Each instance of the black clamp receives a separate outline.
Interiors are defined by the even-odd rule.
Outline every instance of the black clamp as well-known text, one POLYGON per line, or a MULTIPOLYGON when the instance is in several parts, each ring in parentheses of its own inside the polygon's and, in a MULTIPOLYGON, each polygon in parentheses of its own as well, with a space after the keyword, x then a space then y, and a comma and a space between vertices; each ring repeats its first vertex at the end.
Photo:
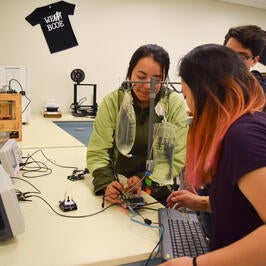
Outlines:
POLYGON ((29 198, 33 196, 35 196, 31 194, 35 193, 36 194, 41 194, 38 192, 23 192, 19 190, 16 189, 16 194, 18 201, 33 201, 27 198, 29 198))
POLYGON ((72 173, 72 175, 69 175, 67 178, 72 181, 76 181, 79 180, 84 179, 84 175, 90 172, 88 170, 86 167, 84 170, 74 170, 72 173))

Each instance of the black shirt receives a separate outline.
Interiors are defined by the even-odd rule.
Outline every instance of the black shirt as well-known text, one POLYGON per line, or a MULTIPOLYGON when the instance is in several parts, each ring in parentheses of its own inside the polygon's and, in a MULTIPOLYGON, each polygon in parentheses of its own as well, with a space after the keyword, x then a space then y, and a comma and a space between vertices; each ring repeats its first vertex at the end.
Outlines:
POLYGON ((252 70, 251 72, 256 78, 259 82, 263 89, 265 94, 266 94, 266 82, 265 80, 260 72, 256 70, 252 70))
POLYGON ((35 9, 32 13, 25 18, 29 23, 33 26, 40 24, 47 43, 51 53, 53 53, 73 47, 79 44, 76 39, 69 20, 68 15, 73 15, 74 13, 75 5, 68 3, 64 1, 60 1, 55 3, 35 9))

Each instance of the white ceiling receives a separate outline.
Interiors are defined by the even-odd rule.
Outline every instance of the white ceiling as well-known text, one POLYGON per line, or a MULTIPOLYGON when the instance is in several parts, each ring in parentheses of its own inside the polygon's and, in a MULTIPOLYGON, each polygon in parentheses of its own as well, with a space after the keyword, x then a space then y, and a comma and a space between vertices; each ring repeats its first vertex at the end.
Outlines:
POLYGON ((219 1, 234 3, 234 4, 238 4, 252 7, 264 9, 266 10, 266 0, 221 0, 219 1))

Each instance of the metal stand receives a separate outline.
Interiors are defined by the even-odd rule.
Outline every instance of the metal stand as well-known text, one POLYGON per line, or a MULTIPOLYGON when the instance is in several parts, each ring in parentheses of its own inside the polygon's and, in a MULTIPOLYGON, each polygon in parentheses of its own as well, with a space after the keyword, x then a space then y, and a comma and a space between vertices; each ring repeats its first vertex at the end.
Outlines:
POLYGON ((153 138, 153 126, 154 108, 155 99, 156 95, 155 90, 156 81, 155 77, 152 77, 150 81, 151 86, 150 87, 150 95, 149 114, 148 135, 148 140, 147 159, 146 165, 147 167, 147 171, 150 171, 150 173, 153 169, 153 156, 152 152, 153 138))
POLYGON ((181 89, 180 91, 175 88, 174 85, 178 85, 182 84, 180 82, 156 81, 156 77, 152 77, 150 81, 124 81, 121 86, 129 84, 145 84, 150 83, 150 95, 149 114, 148 135, 148 143, 147 154, 146 167, 147 172, 152 173, 153 169, 153 156, 152 152, 153 140, 154 139, 153 134, 153 127, 154 109, 155 97, 156 99, 155 88, 156 84, 164 84, 170 86, 175 92, 180 93, 181 93, 181 89))

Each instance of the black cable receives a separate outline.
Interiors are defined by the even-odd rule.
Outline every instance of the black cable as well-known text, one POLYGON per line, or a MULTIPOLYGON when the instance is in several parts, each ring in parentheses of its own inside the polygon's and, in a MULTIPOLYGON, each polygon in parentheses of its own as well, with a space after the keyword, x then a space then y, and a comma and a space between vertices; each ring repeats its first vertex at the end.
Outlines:
MULTIPOLYGON (((144 265, 147 266, 152 258, 152 256, 155 251, 160 244, 161 243, 164 231, 164 226, 162 224, 158 223, 153 223, 154 224, 160 225, 159 226, 161 231, 160 233, 160 237, 156 245, 151 252, 147 260, 146 260, 144 265)), ((158 203, 158 201, 156 202, 149 203, 145 205, 140 207, 136 210, 135 211, 143 220, 145 224, 149 225, 153 224, 151 220, 146 218, 139 212, 137 210, 147 209, 151 210, 158 211, 158 209, 149 208, 144 206, 153 204, 158 203)))
POLYGON ((156 245, 152 251, 151 252, 149 256, 144 265, 147 266, 148 266, 149 263, 151 259, 153 254, 157 248, 160 244, 161 243, 164 232, 164 228, 162 224, 158 223, 154 223, 157 224, 158 224, 160 228, 161 231, 159 240, 158 241, 156 245))
POLYGON ((36 161, 33 157, 36 153, 41 152, 41 153, 44 157, 47 160, 51 163, 59 167, 63 168, 67 168, 74 169, 74 171, 78 171, 78 168, 73 166, 65 166, 57 164, 47 157, 41 149, 38 149, 30 155, 27 156, 25 162, 20 164, 22 167, 19 169, 26 172, 21 175, 24 177, 30 178, 34 178, 48 175, 52 173, 52 169, 48 168, 49 167, 45 165, 45 163, 38 161, 36 161), (34 176, 29 176, 28 173, 32 173, 32 172, 36 173, 37 172, 42 172, 40 173, 46 172, 45 174, 34 176), (34 163, 38 166, 30 168, 29 166, 31 164, 34 163), (32 159, 32 162, 28 160, 32 159))
POLYGON ((24 173, 22 173, 22 176, 26 178, 35 178, 48 175, 52 173, 52 169, 48 168, 43 162, 37 161, 33 158, 34 157, 29 156, 24 164, 20 164, 24 166, 19 169, 22 171, 24 171, 24 173), (45 173, 43 174, 35 175, 33 176, 28 173, 45 173), (36 164, 36 166, 31 167, 30 164, 36 164), (30 157, 33 161, 29 161, 30 157))
MULTIPOLYGON (((91 217, 98 214, 103 212, 111 207, 120 204, 114 203, 116 204, 111 204, 105 208, 97 212, 91 214, 83 215, 65 215, 55 210, 44 198, 40 196, 35 194, 30 194, 32 193, 36 193, 41 194, 40 190, 28 181, 18 177, 11 177, 25 182, 33 187, 36 191, 34 192, 23 192, 17 189, 16 188, 16 192, 18 199, 18 200, 27 201, 31 201, 26 199, 30 198, 35 197, 40 199, 47 204, 54 213, 62 217, 69 218, 84 218, 91 217)), ((159 240, 156 245, 151 252, 146 262, 145 261, 145 266, 147 266, 151 259, 153 254, 160 243, 161 242, 164 230, 163 225, 162 225, 158 223, 153 223, 155 224, 159 224, 160 227, 162 232, 161 232, 159 240)), ((148 219, 143 217, 140 213, 136 211, 136 213, 140 216, 141 216, 145 223, 146 224, 151 225, 152 221, 148 219)), ((148 204, 153 204, 158 202, 152 202, 154 203, 150 203, 148 204)), ((104 196, 103 199, 104 201, 104 196)))
POLYGON ((40 199, 46 203, 50 208, 53 212, 60 216, 67 218, 84 218, 93 216, 103 212, 113 206, 114 206, 118 204, 112 204, 101 210, 97 212, 91 214, 83 215, 65 215, 58 212, 43 198, 37 195, 30 195, 27 197, 36 197, 40 199))
MULTIPOLYGON (((149 219, 143 217, 138 211, 134 210, 136 214, 138 214, 143 220, 145 224, 150 225, 153 223, 153 224, 158 225, 159 225, 160 238, 159 239, 156 245, 151 252, 147 260, 146 260, 144 265, 147 266, 151 260, 153 255, 155 251, 158 247, 160 244, 162 240, 162 237, 164 232, 164 228, 162 224, 158 223, 154 223, 149 219)), ((156 212, 157 210, 156 208, 156 210, 154 209, 156 212)))
POLYGON ((28 181, 22 178, 16 177, 10 177, 13 179, 17 179, 25 182, 31 186, 39 193, 41 193, 41 192, 38 188, 28 181))
MULTIPOLYGON (((178 93, 182 93, 182 88, 181 90, 175 89, 177 88, 173 86, 175 85, 171 84, 170 85, 175 92, 178 93)), ((182 84, 178 82, 177 82, 176 84, 182 84)))
POLYGON ((81 104, 87 100, 87 97, 83 97, 79 100, 78 105, 80 106, 83 105, 81 104))
POLYGON ((31 103, 31 99, 28 98, 25 91, 24 91, 20 82, 16 79, 13 78, 9 80, 9 83, 8 88, 10 92, 14 91, 16 91, 12 89, 11 84, 12 81, 16 81, 18 84, 20 88, 21 93, 20 94, 25 97, 28 101, 27 105, 25 107, 22 111, 22 113, 24 113, 30 104, 31 103))
POLYGON ((93 216, 102 212, 108 209, 113 206, 117 205, 119 204, 112 204, 101 210, 95 213, 90 214, 86 215, 65 215, 58 212, 43 198, 42 197, 35 194, 31 194, 29 193, 34 193, 41 194, 41 191, 35 186, 33 184, 22 178, 16 177, 11 177, 25 182, 31 186, 37 191, 33 192, 23 192, 17 189, 16 190, 17 197, 19 195, 25 196, 25 200, 32 197, 36 197, 41 199, 42 200, 50 207, 53 212, 60 216, 68 218, 84 218, 93 216))
POLYGON ((28 101, 27 105, 25 107, 22 111, 23 114, 27 109, 31 102, 31 99, 26 96, 28 95, 24 94, 23 95, 28 101))
POLYGON ((37 191, 32 191, 24 192, 20 191, 22 190, 16 189, 15 188, 16 194, 18 201, 30 201, 32 200, 28 200, 29 195, 33 193, 37 194, 41 194, 41 191, 35 186, 33 184, 22 178, 16 177, 11 177, 11 178, 20 180, 25 182, 34 188, 37 191))
POLYGON ((51 163, 59 167, 64 168, 68 168, 78 170, 78 168, 73 166, 66 166, 58 164, 54 162, 46 156, 42 150, 40 149, 37 150, 33 153, 32 153, 31 157, 35 154, 39 152, 41 152, 41 153, 45 158, 47 160, 51 163))
POLYGON ((13 78, 9 80, 8 88, 10 92, 12 91, 16 91, 12 89, 11 84, 12 81, 16 81, 17 82, 19 86, 21 91, 24 92, 24 91, 20 82, 16 79, 13 78))

